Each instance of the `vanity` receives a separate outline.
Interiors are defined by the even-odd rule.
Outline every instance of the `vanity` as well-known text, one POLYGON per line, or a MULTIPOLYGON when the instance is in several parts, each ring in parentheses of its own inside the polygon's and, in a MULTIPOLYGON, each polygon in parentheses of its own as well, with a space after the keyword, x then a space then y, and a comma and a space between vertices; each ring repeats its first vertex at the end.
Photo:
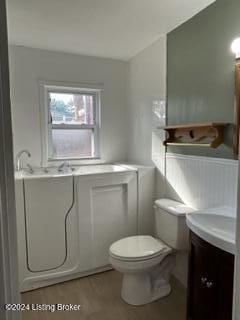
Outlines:
POLYGON ((187 224, 190 230, 190 247, 189 268, 188 291, 188 301, 187 320, 232 320, 233 291, 234 269, 235 237, 235 220, 233 208, 225 207, 210 209, 187 216, 187 224))

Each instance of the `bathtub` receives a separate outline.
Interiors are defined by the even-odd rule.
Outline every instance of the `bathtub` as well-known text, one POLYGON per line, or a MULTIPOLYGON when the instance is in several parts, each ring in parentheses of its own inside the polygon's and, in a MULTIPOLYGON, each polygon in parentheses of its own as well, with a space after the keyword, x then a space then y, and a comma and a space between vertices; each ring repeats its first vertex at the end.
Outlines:
POLYGON ((81 175, 104 174, 108 173, 127 172, 137 171, 138 170, 135 166, 124 164, 119 165, 117 164, 104 164, 100 165, 96 165, 74 166, 69 166, 64 170, 59 172, 57 167, 38 168, 34 168, 33 174, 26 169, 20 170, 22 171, 15 172, 15 179, 42 178, 47 177, 51 177, 71 175, 76 176, 81 175))
POLYGON ((62 172, 58 172, 57 168, 34 168, 34 174, 25 170, 15 173, 18 244, 20 291, 26 291, 106 270, 110 268, 108 260, 108 249, 112 242, 124 237, 137 234, 138 228, 138 169, 134 166, 115 164, 107 164, 103 165, 73 166, 62 172))

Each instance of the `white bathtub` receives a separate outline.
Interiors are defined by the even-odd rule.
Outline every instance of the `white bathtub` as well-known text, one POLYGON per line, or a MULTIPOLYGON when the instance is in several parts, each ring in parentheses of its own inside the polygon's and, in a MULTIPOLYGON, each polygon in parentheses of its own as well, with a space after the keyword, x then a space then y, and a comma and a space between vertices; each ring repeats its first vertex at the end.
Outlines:
POLYGON ((71 166, 63 171, 59 172, 57 167, 38 168, 34 168, 34 172, 32 173, 31 173, 26 169, 21 170, 23 171, 15 172, 15 179, 21 179, 26 178, 24 179, 33 178, 38 178, 51 177, 71 175, 75 176, 82 175, 102 174, 111 173, 124 172, 137 171, 137 168, 133 166, 129 165, 107 164, 104 164, 100 165, 95 165, 75 166, 71 166))
POLYGON ((123 237, 137 234, 137 168, 130 166, 106 164, 74 167, 59 173, 57 168, 35 169, 33 175, 25 170, 16 173, 16 197, 19 256, 19 271, 21 292, 109 269, 108 256, 108 249, 111 243, 123 237))

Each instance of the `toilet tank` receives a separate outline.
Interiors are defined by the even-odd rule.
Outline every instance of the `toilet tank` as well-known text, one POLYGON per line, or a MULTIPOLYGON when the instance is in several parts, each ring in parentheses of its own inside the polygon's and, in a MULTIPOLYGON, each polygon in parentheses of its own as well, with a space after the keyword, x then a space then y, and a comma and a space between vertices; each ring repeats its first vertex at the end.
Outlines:
POLYGON ((160 199, 155 201, 154 205, 155 213, 155 229, 156 237, 160 239, 172 248, 178 250, 187 250, 188 248, 189 231, 186 222, 186 214, 194 211, 194 209, 185 205, 185 204, 173 200, 167 199, 160 199))

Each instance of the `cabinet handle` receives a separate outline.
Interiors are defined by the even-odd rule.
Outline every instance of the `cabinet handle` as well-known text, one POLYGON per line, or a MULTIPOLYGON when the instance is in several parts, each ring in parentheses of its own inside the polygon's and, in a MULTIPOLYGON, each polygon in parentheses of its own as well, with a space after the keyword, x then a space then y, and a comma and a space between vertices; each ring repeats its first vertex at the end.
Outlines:
POLYGON ((201 277, 201 282, 204 286, 206 284, 208 280, 207 279, 206 277, 201 277))
POLYGON ((212 288, 213 284, 213 282, 209 281, 206 282, 206 286, 208 289, 212 288))
POLYGON ((209 289, 212 288, 213 284, 213 282, 208 280, 206 277, 201 277, 201 284, 204 286, 209 289))

